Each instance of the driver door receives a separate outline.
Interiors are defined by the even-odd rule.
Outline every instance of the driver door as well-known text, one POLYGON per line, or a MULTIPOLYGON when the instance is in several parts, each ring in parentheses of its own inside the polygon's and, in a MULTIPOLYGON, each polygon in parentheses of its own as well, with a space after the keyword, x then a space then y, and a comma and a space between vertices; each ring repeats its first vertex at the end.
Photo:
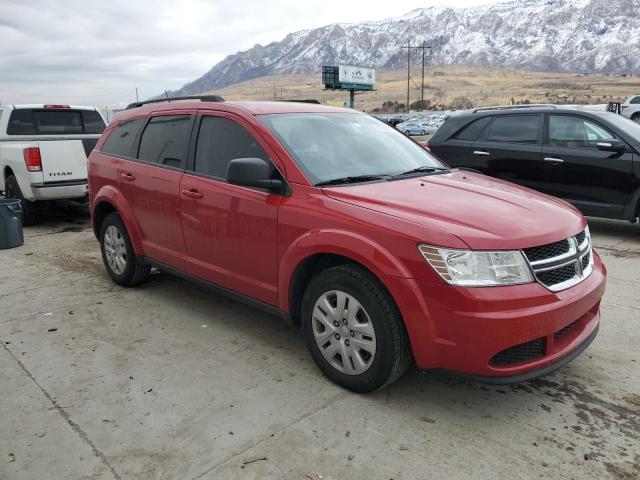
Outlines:
POLYGON ((548 114, 545 123, 545 139, 543 147, 543 157, 548 188, 546 193, 568 200, 587 214, 612 217, 621 216, 628 198, 626 185, 632 178, 633 153, 629 150, 623 153, 615 153, 602 151, 597 148, 597 142, 617 137, 604 126, 589 118, 574 114, 548 114))
POLYGON ((268 148, 248 123, 233 115, 220 112, 214 115, 204 114, 197 121, 197 139, 193 158, 181 181, 180 190, 181 214, 189 271, 196 276, 223 287, 272 305, 277 305, 277 213, 282 196, 262 189, 233 185, 226 181, 227 167, 230 161, 237 158, 262 158, 269 161, 268 148))

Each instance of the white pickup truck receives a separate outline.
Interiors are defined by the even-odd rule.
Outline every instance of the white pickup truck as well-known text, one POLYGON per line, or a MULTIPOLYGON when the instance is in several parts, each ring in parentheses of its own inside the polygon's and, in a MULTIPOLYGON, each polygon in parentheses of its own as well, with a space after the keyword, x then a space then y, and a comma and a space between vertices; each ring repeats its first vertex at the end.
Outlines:
POLYGON ((23 216, 23 223, 27 225, 35 223, 38 218, 37 202, 49 200, 70 199, 84 199, 87 195, 87 158, 93 149, 105 127, 105 122, 101 114, 93 107, 53 104, 39 105, 8 105, 0 106, 0 171, 2 175, 0 186, 7 198, 16 198, 22 200, 23 216))

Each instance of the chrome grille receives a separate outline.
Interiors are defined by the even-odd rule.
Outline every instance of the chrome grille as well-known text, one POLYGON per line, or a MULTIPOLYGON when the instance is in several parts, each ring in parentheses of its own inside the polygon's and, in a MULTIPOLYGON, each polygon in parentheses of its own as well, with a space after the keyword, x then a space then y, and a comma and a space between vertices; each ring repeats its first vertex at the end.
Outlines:
POLYGON ((591 251, 591 240, 588 228, 573 237, 546 245, 525 249, 524 253, 538 282, 550 290, 556 292, 569 288, 581 282, 591 274, 593 262, 591 251))

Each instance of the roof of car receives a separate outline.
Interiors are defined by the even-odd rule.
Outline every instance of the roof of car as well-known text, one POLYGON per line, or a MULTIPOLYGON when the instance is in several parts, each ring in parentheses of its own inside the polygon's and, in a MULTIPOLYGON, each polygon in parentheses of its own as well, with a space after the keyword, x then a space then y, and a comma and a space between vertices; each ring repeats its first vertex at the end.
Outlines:
POLYGON ((272 114, 295 113, 360 113, 355 110, 309 103, 299 102, 257 101, 234 101, 214 102, 204 101, 200 102, 188 101, 173 101, 175 102, 154 103, 128 109, 123 112, 133 115, 135 114, 182 109, 212 110, 225 111, 232 111, 237 109, 241 109, 253 115, 272 114))
POLYGON ((1 106, 0 108, 5 108, 10 107, 14 109, 54 109, 58 108, 62 109, 83 110, 98 110, 93 106, 72 105, 64 104, 10 104, 1 106))

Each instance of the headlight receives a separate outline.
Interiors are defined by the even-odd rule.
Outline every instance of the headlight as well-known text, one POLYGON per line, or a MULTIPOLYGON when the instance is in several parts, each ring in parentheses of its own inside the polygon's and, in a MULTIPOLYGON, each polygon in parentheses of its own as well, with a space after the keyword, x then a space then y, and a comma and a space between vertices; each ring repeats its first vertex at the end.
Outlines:
POLYGON ((422 255, 440 276, 450 284, 454 285, 472 287, 511 285, 531 283, 534 279, 528 264, 521 251, 477 251, 449 249, 424 245, 420 245, 419 249, 422 255))

